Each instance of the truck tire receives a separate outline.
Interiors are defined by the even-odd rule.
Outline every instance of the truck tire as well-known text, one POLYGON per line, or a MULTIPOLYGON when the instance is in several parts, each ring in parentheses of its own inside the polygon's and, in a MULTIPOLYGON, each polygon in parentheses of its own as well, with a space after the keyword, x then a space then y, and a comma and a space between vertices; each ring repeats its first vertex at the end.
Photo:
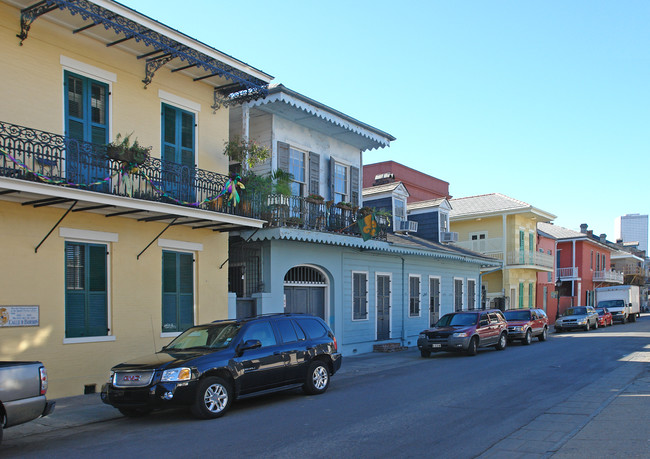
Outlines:
POLYGON ((635 313, 630 316, 630 322, 636 322, 637 316, 637 314, 635 313))

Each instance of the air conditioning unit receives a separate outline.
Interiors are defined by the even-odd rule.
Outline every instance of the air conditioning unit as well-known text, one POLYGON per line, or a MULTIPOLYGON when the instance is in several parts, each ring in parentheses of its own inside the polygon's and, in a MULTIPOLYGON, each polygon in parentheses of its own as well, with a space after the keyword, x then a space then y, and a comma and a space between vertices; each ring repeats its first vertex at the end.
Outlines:
POLYGON ((440 233, 441 237, 441 242, 457 242, 458 240, 458 232, 442 232, 440 233))
POLYGON ((403 232, 417 232, 418 228, 418 222, 400 219, 398 220, 399 226, 396 230, 396 231, 403 232))

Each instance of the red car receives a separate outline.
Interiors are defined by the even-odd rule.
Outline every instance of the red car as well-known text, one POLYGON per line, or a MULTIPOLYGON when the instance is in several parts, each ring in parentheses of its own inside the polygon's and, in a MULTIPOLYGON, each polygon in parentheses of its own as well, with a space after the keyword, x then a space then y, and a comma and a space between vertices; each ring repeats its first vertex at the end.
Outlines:
POLYGON ((503 312, 508 323, 508 341, 520 340, 525 345, 531 344, 533 337, 537 337, 541 341, 547 340, 549 322, 546 313, 541 309, 532 308, 530 309, 510 309, 503 312))
POLYGON ((601 327, 605 327, 608 325, 612 326, 613 322, 613 318, 612 315, 608 310, 607 308, 595 308, 598 313, 598 325, 601 327))

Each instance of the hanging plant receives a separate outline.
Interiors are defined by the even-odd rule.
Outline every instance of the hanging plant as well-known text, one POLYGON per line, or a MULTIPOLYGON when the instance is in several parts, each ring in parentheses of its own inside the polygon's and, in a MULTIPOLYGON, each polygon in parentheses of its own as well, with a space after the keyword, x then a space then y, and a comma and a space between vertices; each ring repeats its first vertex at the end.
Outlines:
POLYGON ((249 169, 267 160, 270 156, 270 150, 265 146, 259 144, 251 140, 247 140, 236 134, 231 140, 225 142, 223 154, 229 157, 230 161, 238 162, 245 165, 249 169))
POLYGON ((123 137, 122 134, 118 133, 114 141, 106 145, 106 153, 109 158, 114 160, 123 162, 128 164, 141 165, 145 163, 149 157, 152 147, 144 147, 139 144, 137 138, 132 143, 130 142, 133 132, 123 137))

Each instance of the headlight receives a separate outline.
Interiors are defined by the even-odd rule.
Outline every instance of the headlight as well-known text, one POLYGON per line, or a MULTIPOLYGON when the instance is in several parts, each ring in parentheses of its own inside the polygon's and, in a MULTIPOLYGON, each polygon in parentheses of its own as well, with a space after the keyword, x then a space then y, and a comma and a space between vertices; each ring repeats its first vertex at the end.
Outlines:
POLYGON ((581 324, 586 324, 587 320, 586 318, 584 319, 577 320, 579 321, 576 323, 581 324))
POLYGON ((175 368, 177 369, 164 370, 161 380, 163 382, 167 382, 186 381, 191 379, 192 374, 190 368, 175 368))
POLYGON ((115 376, 115 371, 113 370, 111 370, 109 376, 109 382, 113 383, 114 374, 115 376))
POLYGON ((420 333, 419 336, 419 338, 426 339, 427 337, 425 333, 420 333))
POLYGON ((466 332, 455 332, 457 333, 453 333, 452 337, 456 338, 463 337, 467 337, 468 335, 468 333, 466 332))
POLYGON ((514 329, 513 330, 518 332, 523 331, 524 327, 522 326, 516 326, 512 328, 514 329))

